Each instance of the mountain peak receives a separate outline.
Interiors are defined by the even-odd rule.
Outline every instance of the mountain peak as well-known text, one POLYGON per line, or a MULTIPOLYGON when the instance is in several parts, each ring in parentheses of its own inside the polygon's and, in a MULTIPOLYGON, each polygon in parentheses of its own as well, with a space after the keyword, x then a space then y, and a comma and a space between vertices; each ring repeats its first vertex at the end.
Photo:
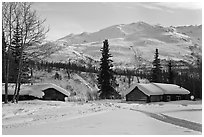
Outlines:
POLYGON ((70 37, 74 36, 74 33, 71 33, 67 36, 70 37))
POLYGON ((84 36, 90 34, 87 32, 82 32, 80 35, 80 36, 84 36))
POLYGON ((137 21, 139 22, 134 22, 127 25, 146 25, 150 26, 151 25, 143 21, 137 21))
POLYGON ((135 23, 135 22, 128 24, 125 26, 138 28, 142 28, 145 27, 143 28, 149 27, 153 27, 151 25, 142 21, 138 21, 138 22, 135 23))
MULTIPOLYGON (((139 21, 136 23, 142 25, 143 24, 147 24, 147 23, 143 21, 139 21)), ((148 25, 149 25, 149 24, 148 23, 148 25)))

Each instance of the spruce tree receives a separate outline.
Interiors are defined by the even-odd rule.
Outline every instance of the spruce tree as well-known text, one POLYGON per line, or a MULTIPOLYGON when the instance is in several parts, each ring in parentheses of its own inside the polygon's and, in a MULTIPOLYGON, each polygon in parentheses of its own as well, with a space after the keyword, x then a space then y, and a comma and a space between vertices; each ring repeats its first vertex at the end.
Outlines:
POLYGON ((155 56, 153 61, 152 76, 152 80, 150 81, 154 82, 158 82, 157 83, 161 82, 161 66, 160 62, 158 49, 156 49, 155 56))
POLYGON ((28 62, 26 58, 26 54, 23 50, 22 39, 22 34, 19 22, 17 19, 16 24, 16 28, 14 29, 14 33, 11 48, 12 56, 14 60, 14 63, 12 64, 11 65, 14 71, 12 75, 12 71, 11 74, 14 78, 13 79, 15 80, 16 84, 15 90, 13 98, 13 102, 18 101, 18 99, 21 83, 26 83, 30 82, 29 70, 29 66, 28 62))
POLYGON ((11 72, 12 78, 13 76, 14 81, 16 81, 15 89, 12 102, 16 102, 17 92, 19 89, 20 91, 20 78, 19 71, 21 71, 20 65, 22 50, 22 45, 21 47, 22 40, 21 36, 20 25, 17 19, 16 24, 16 28, 14 29, 14 33, 11 45, 12 58, 13 56, 14 61, 11 65, 11 69, 12 68, 14 69, 13 74, 11 72))
POLYGON ((5 80, 5 69, 6 71, 5 66, 6 66, 5 64, 6 60, 5 62, 6 54, 6 45, 4 32, 2 27, 2 81, 4 84, 5 80))
POLYGON ((10 74, 12 77, 13 81, 17 81, 17 77, 18 73, 17 73, 19 70, 19 64, 21 56, 21 43, 22 41, 21 34, 19 26, 20 26, 18 20, 17 22, 15 30, 14 28, 14 32, 11 48, 11 50, 13 62, 11 64, 12 72, 10 72, 10 74))
MULTIPOLYGON (((4 32, 2 27, 2 82, 5 83, 6 83, 6 72, 7 68, 6 61, 7 54, 6 53, 6 46, 7 48, 5 38, 4 32)), ((8 86, 9 85, 5 84, 5 97, 4 102, 7 103, 8 103, 8 86)))
POLYGON ((172 64, 171 59, 168 64, 168 82, 169 84, 173 84, 174 83, 173 78, 174 80, 174 75, 172 69, 172 64))
POLYGON ((98 86, 100 90, 99 92, 100 92, 99 98, 102 99, 108 99, 113 98, 111 97, 117 98, 116 95, 118 95, 118 94, 114 88, 113 85, 114 78, 112 68, 113 67, 112 63, 113 61, 109 58, 113 56, 109 53, 109 47, 108 40, 105 40, 103 43, 103 48, 101 49, 102 55, 101 59, 100 60, 100 65, 98 77, 98 86))

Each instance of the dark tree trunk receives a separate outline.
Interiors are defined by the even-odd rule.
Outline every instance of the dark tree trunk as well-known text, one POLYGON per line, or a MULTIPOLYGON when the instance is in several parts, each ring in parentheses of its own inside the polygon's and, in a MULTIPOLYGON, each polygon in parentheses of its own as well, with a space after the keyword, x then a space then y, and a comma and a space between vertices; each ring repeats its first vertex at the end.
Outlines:
POLYGON ((33 66, 31 66, 31 85, 33 85, 33 79, 34 81, 33 76, 33 66))
POLYGON ((8 103, 8 81, 9 73, 8 69, 9 65, 7 65, 8 61, 9 60, 5 58, 4 65, 5 73, 4 71, 4 75, 5 79, 4 77, 5 81, 5 99, 4 103, 8 103))
POLYGON ((7 61, 6 46, 5 37, 3 29, 3 26, 2 29, 2 69, 3 67, 2 73, 3 77, 2 75, 3 79, 1 80, 5 83, 4 87, 5 85, 5 98, 4 103, 8 103, 8 86, 7 71, 7 61))
POLYGON ((15 91, 14 93, 12 102, 16 103, 15 102, 17 103, 18 99, 17 101, 17 95, 18 95, 20 91, 20 87, 18 86, 20 86, 21 78, 22 69, 23 65, 22 66, 23 62, 22 57, 22 51, 21 54, 19 61, 19 65, 18 69, 19 67, 18 72, 16 84, 15 91))
POLYGON ((16 103, 18 103, 19 99, 19 95, 21 83, 20 81, 18 84, 17 94, 16 99, 16 103))

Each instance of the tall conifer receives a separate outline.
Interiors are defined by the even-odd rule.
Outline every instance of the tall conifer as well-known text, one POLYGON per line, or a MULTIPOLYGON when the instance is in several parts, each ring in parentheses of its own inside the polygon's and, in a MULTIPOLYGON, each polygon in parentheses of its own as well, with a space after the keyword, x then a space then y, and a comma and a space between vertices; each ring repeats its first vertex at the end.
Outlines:
POLYGON ((161 66, 160 62, 158 49, 156 49, 155 55, 153 63, 152 74, 152 82, 158 82, 156 83, 162 82, 161 79, 161 66))
POLYGON ((174 82, 174 75, 172 69, 172 64, 171 59, 168 64, 168 82, 169 84, 173 84, 174 82))
POLYGON ((103 43, 103 48, 101 48, 102 56, 100 60, 101 63, 100 64, 98 79, 98 86, 100 89, 100 93, 99 97, 102 99, 109 99, 114 97, 115 99, 116 97, 116 95, 118 95, 113 86, 114 85, 112 84, 116 82, 113 82, 115 80, 113 74, 112 67, 113 67, 112 63, 113 61, 109 58, 113 56, 109 53, 109 47, 108 40, 105 40, 103 43))
MULTIPOLYGON (((6 48, 7 46, 6 45, 4 31, 2 27, 2 82, 5 83, 6 77, 6 72, 7 68, 6 61, 7 54, 6 53, 6 48)), ((4 102, 7 103, 8 103, 8 85, 5 84, 5 97, 4 102)))

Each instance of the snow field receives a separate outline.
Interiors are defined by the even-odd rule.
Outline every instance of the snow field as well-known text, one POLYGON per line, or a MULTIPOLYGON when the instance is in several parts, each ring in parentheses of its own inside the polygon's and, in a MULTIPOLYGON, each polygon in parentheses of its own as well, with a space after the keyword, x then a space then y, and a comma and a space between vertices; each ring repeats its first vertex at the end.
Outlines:
POLYGON ((202 107, 200 102, 196 103, 191 101, 161 102, 152 103, 146 104, 147 103, 130 102, 130 105, 126 102, 122 102, 119 100, 110 100, 92 101, 87 103, 79 102, 69 102, 47 101, 34 100, 32 101, 20 101, 19 104, 2 104, 2 128, 3 134, 56 134, 54 135, 61 134, 80 134, 84 135, 90 134, 105 135, 109 134, 122 135, 130 134, 141 135, 151 135, 155 134, 162 135, 166 135, 170 134, 175 135, 183 134, 181 135, 190 134, 201 134, 201 132, 190 129, 170 123, 158 120, 146 114, 147 113, 151 113, 156 115, 161 118, 164 114, 173 118, 183 119, 190 122, 202 123, 201 120, 201 115, 202 107))

